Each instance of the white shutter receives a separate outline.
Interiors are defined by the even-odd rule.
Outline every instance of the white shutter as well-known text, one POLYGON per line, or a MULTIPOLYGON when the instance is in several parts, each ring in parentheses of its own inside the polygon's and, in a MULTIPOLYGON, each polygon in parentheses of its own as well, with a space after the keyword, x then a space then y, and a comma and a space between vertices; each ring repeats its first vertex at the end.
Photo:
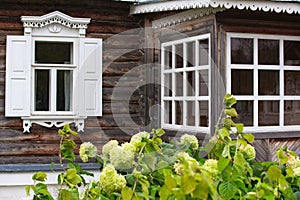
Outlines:
POLYGON ((7 36, 6 61, 6 78, 5 101, 5 116, 10 117, 18 116, 18 117, 30 115, 30 98, 31 94, 30 77, 30 57, 31 59, 30 37, 26 36, 7 36))
POLYGON ((78 106, 79 116, 102 116, 102 39, 86 38, 80 38, 79 59, 79 70, 77 82, 78 86, 78 106))

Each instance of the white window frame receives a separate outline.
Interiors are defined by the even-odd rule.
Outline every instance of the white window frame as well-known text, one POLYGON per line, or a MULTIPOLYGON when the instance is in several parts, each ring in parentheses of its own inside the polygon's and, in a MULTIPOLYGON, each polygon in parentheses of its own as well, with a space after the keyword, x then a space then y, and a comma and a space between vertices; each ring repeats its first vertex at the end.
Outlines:
POLYGON ((181 131, 200 132, 208 134, 210 129, 211 123, 211 38, 210 33, 201 35, 182 39, 174 41, 166 42, 161 44, 161 126, 165 129, 181 131), (199 66, 199 43, 195 41, 208 40, 208 64, 199 66), (202 70, 208 70, 208 96, 199 96, 199 84, 200 83, 199 72, 202 70), (208 101, 208 127, 200 126, 200 120, 199 101, 208 101), (194 67, 187 67, 187 42, 195 42, 195 50, 194 54, 196 55, 194 67), (186 72, 191 72, 195 72, 195 96, 187 96, 187 79, 186 72), (195 104, 195 126, 191 126, 187 125, 187 101, 193 101, 195 104), (175 68, 175 45, 179 44, 183 44, 183 68, 175 68), (179 72, 183 72, 183 96, 176 96, 176 88, 175 73, 179 72), (181 113, 183 121, 183 125, 174 124, 176 120, 175 111, 175 101, 179 101, 183 102, 183 107, 182 109, 183 113, 181 113), (172 67, 169 69, 165 69, 165 48, 172 45, 172 67), (165 74, 172 74, 172 96, 165 96, 165 74), (172 123, 165 123, 165 115, 167 111, 165 107, 165 101, 169 101, 172 102, 172 109, 171 113, 172 123))
POLYGON ((227 84, 226 82, 227 93, 231 93, 231 69, 248 69, 253 70, 253 95, 235 95, 237 101, 244 100, 249 100, 253 101, 253 126, 246 126, 244 131, 251 132, 255 132, 288 131, 296 131, 300 130, 300 125, 294 125, 284 126, 284 101, 289 100, 300 100, 300 96, 292 95, 294 96, 284 96, 284 70, 295 71, 300 71, 300 66, 292 66, 284 65, 284 40, 293 41, 300 41, 300 37, 292 36, 261 34, 235 33, 231 32, 227 34, 227 51, 226 56, 227 63, 226 76, 227 84), (253 64, 231 64, 231 38, 244 38, 253 39, 253 64), (279 126, 258 126, 258 101, 263 100, 279 101, 279 126), (279 41, 279 65, 266 65, 258 64, 258 39, 277 40, 279 41), (279 70, 279 95, 258 95, 258 70, 279 70))
POLYGON ((35 77, 35 69, 46 69, 50 71, 50 111, 35 111, 35 82, 34 78, 32 78, 31 83, 32 87, 31 104, 31 114, 34 116, 75 116, 77 112, 76 107, 76 102, 74 102, 76 98, 74 97, 75 93, 74 94, 75 88, 75 80, 78 75, 78 51, 79 53, 78 46, 78 38, 71 38, 49 37, 33 37, 32 42, 32 76, 35 77), (65 42, 72 43, 72 54, 71 52, 72 60, 72 64, 55 64, 35 63, 35 45, 37 41, 40 42, 65 42), (71 83, 72 88, 70 88, 72 92, 70 97, 71 107, 71 111, 55 111, 56 105, 56 76, 58 70, 68 70, 72 71, 71 83))

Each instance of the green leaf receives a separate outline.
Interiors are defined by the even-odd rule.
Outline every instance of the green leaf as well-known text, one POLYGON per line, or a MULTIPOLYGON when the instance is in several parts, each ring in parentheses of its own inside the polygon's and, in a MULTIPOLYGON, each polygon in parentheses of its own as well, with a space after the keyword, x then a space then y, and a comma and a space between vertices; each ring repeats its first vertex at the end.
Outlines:
POLYGON ((231 158, 230 153, 230 147, 227 145, 225 145, 223 151, 222 152, 222 156, 226 158, 229 157, 227 158, 231 158))
POLYGON ((165 178, 165 184, 168 189, 171 190, 177 187, 177 183, 175 179, 170 175, 167 175, 165 178))
POLYGON ((231 117, 238 117, 238 114, 235 108, 227 108, 229 109, 225 109, 224 112, 225 114, 231 117))
POLYGON ((33 180, 40 181, 45 181, 47 178, 47 174, 43 172, 38 172, 34 173, 34 175, 32 177, 33 180))
POLYGON ((230 133, 228 129, 227 128, 223 128, 218 131, 219 136, 223 139, 226 137, 229 137, 230 135, 230 133))
POLYGON ((229 181, 225 181, 220 184, 218 190, 219 188, 219 194, 220 194, 222 198, 227 199, 232 199, 236 193, 237 191, 237 189, 233 183, 229 181))
POLYGON ((193 198, 200 199, 208 199, 208 194, 209 192, 208 185, 207 181, 201 181, 200 184, 199 183, 194 191, 193 190, 192 196, 193 198))
POLYGON ((185 195, 192 193, 196 188, 196 181, 194 177, 193 176, 185 175, 182 177, 181 184, 181 188, 184 194, 187 194, 185 195))
POLYGON ((131 200, 131 199, 133 195, 133 191, 129 186, 128 188, 127 186, 123 188, 121 192, 122 196, 122 199, 125 200, 131 200))
POLYGON ((235 124, 235 126, 237 130, 238 133, 242 133, 244 129, 244 124, 240 123, 236 123, 238 124, 235 124))
POLYGON ((242 134, 242 137, 248 141, 249 143, 253 143, 254 141, 254 135, 249 133, 247 134, 242 134))
POLYGON ((226 94, 224 98, 224 103, 227 108, 229 108, 233 106, 235 103, 236 105, 237 100, 236 102, 235 96, 234 98, 233 95, 229 94, 226 94))
POLYGON ((243 138, 241 138, 237 140, 237 142, 244 146, 248 145, 247 144, 247 141, 243 138))
POLYGON ((160 137, 165 134, 165 131, 162 129, 160 128, 155 130, 155 135, 159 137, 160 137))
POLYGON ((270 166, 267 172, 267 175, 270 180, 274 180, 274 181, 278 179, 279 178, 281 174, 281 169, 280 171, 279 167, 272 165, 274 166, 270 166))
POLYGON ((280 149, 276 151, 276 154, 278 158, 280 164, 284 164, 288 161, 288 157, 284 150, 282 149, 284 148, 280 148, 280 149))
POLYGON ((164 185, 159 192, 160 200, 168 200, 169 196, 172 194, 168 189, 166 185, 164 185))
POLYGON ((221 172, 227 167, 230 162, 230 160, 226 158, 222 157, 221 159, 220 157, 220 161, 219 159, 217 165, 219 171, 221 172))
POLYGON ((76 169, 72 168, 67 170, 66 178, 71 187, 73 187, 78 184, 82 182, 82 178, 78 175, 76 169))
POLYGON ((26 196, 29 196, 30 194, 30 190, 32 186, 28 185, 25 187, 26 196))

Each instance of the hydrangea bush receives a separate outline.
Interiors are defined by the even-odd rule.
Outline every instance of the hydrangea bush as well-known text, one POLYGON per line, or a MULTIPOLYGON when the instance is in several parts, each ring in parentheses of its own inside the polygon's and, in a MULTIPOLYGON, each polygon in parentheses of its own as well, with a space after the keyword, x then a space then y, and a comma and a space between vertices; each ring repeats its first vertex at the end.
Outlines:
MULTIPOLYGON (((216 127, 216 132, 210 140, 204 147, 200 147, 197 138, 193 135, 183 134, 179 141, 163 142, 161 137, 165 132, 161 129, 157 129, 150 132, 141 132, 132 136, 130 141, 122 144, 115 140, 107 142, 100 151, 90 142, 84 143, 80 145, 79 155, 83 162, 87 162, 91 159, 96 160, 100 167, 100 179, 86 183, 82 175, 94 175, 82 170, 80 165, 75 162, 74 150, 76 145, 70 136, 78 134, 71 130, 69 126, 66 126, 58 132, 61 137, 60 145, 61 149, 59 154, 63 171, 58 175, 58 200, 94 200, 98 199, 109 200, 117 199, 130 200, 154 200, 158 199, 169 200, 210 199, 214 200, 241 199, 253 200, 262 199, 266 200, 281 199, 295 200, 300 198, 300 159, 295 153, 285 148, 281 148, 277 150, 278 162, 255 162, 256 151, 253 145, 254 138, 252 134, 242 132, 245 126, 232 120, 239 116, 233 106, 236 102, 235 98, 229 94, 224 97, 224 112, 225 116, 216 127), (67 164, 63 164, 63 160, 67 160, 67 164)), ((37 172, 32 177, 36 184, 25 187, 28 195, 33 190, 35 200, 50 200, 55 199, 49 192, 45 183, 47 176, 44 172, 37 172)))

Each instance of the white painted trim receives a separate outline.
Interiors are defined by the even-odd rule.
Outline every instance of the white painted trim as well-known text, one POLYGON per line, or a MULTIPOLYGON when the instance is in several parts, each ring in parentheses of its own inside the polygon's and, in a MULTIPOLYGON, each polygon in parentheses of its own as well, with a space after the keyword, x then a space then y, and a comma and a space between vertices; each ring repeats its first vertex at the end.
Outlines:
POLYGON ((242 10, 262 11, 267 12, 285 13, 292 14, 300 14, 300 7, 299 3, 281 2, 268 1, 266 0, 261 1, 239 0, 200 0, 202 1, 196 0, 174 0, 172 1, 167 1, 155 3, 133 5, 131 8, 131 14, 138 14, 158 12, 169 11, 183 10, 187 9, 204 8, 212 7, 213 8, 224 8, 228 9, 232 8, 242 10))

